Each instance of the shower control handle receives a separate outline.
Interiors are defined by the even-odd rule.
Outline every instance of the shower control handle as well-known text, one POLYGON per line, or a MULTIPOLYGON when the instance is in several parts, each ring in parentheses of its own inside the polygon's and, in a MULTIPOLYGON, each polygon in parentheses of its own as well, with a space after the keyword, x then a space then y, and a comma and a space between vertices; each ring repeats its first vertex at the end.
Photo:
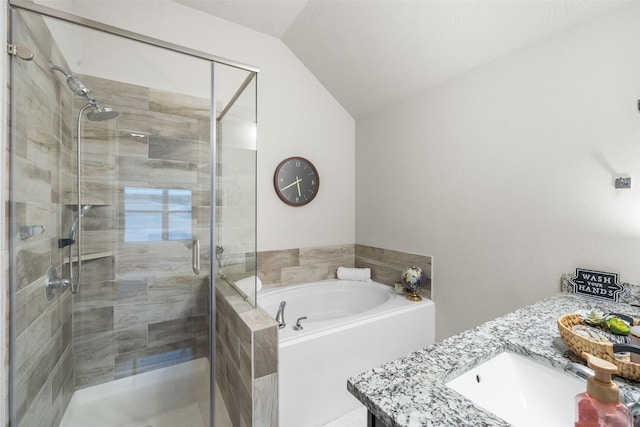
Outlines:
POLYGON ((71 279, 58 278, 56 270, 52 265, 48 269, 47 274, 45 278, 45 294, 48 301, 51 301, 55 296, 55 289, 69 286, 73 283, 71 279))

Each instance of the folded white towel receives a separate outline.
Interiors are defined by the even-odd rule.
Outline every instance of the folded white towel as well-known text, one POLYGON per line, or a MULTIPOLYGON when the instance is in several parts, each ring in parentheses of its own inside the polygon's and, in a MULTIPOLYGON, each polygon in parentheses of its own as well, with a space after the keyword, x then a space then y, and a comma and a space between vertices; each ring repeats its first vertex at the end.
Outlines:
POLYGON ((243 292, 248 296, 253 294, 255 288, 255 291, 260 291, 262 288, 262 283, 259 277, 253 275, 248 277, 241 279, 235 282, 235 285, 243 292))
POLYGON ((370 268, 356 268, 338 267, 337 272, 337 278, 341 280, 366 281, 370 281, 371 273, 370 268))

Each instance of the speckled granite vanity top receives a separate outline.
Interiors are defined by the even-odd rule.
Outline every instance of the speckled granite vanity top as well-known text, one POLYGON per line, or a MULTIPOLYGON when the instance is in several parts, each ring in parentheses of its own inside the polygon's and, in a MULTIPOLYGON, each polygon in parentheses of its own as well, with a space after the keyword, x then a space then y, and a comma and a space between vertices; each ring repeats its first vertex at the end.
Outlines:
MULTIPOLYGON (((476 406, 444 384, 451 379, 505 350, 509 350, 524 354, 538 361, 561 370, 570 361, 583 362, 570 351, 560 337, 556 323, 559 316, 579 310, 597 308, 607 312, 621 312, 640 318, 640 308, 624 303, 614 303, 565 292, 561 292, 555 296, 520 309, 379 367, 350 378, 347 385, 348 390, 359 400, 381 421, 389 427, 404 426, 431 426, 435 427, 454 426, 510 426, 507 422, 476 406)), ((627 381, 619 377, 614 378, 622 389, 636 399, 640 397, 640 382, 627 381)), ((640 288, 636 285, 625 284, 626 288, 618 301, 640 301, 635 294, 640 288)), ((563 280, 563 291, 566 286, 566 280, 563 280)))

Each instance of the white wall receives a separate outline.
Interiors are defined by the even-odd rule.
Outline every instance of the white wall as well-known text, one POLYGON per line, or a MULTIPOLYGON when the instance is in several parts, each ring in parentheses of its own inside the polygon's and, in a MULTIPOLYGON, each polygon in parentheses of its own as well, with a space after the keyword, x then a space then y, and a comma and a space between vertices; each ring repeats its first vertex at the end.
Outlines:
MULTIPOLYGON (((260 68, 258 79, 258 251, 352 243, 355 239, 355 203, 354 199, 355 177, 355 121, 312 75, 280 40, 265 35, 166 0, 140 1, 107 1, 101 0, 72 2, 53 0, 37 2, 80 16, 260 68), (318 195, 311 204, 300 208, 289 207, 279 200, 273 189, 273 173, 280 160, 295 155, 306 157, 318 167, 321 183, 318 195)), ((122 68, 124 64, 117 62, 113 67, 122 68)), ((162 65, 171 69, 171 62, 162 65)), ((74 69, 82 64, 73 62, 74 69)), ((93 49, 106 49, 103 45, 93 49)), ((162 70, 168 75, 172 70, 162 70)))
POLYGON ((637 107, 640 90, 640 5, 634 4, 564 32, 459 77, 415 97, 359 120, 356 126, 356 242, 363 244, 425 254, 434 256, 433 294, 437 311, 437 339, 441 339, 522 306, 558 292, 561 274, 575 272, 576 266, 620 273, 620 281, 640 282, 640 114, 637 107), (614 177, 621 173, 630 173, 634 183, 631 190, 614 190, 614 177))

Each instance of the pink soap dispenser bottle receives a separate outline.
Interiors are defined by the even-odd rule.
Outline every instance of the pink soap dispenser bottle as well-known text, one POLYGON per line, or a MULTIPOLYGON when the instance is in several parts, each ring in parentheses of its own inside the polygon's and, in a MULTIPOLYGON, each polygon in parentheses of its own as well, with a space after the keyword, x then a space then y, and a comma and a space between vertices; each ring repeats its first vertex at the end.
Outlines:
POLYGON ((633 417, 629 409, 619 401, 619 388, 611 379, 611 375, 618 372, 617 367, 613 364, 587 353, 583 353, 583 357, 587 360, 588 365, 596 373, 587 380, 587 391, 576 396, 576 410, 575 427, 633 427, 633 417))

